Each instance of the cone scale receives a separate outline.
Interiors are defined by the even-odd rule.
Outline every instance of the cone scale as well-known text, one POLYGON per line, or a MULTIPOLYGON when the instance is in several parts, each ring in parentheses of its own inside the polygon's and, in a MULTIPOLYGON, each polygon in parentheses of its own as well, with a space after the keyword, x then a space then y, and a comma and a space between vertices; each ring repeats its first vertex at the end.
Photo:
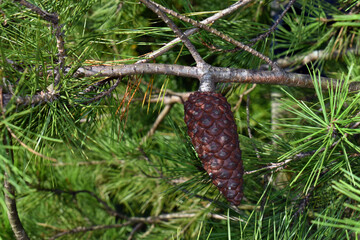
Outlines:
POLYGON ((185 122, 188 128, 188 134, 202 163, 204 168, 208 173, 213 183, 227 199, 230 202, 234 205, 239 205, 243 196, 243 167, 239 145, 237 129, 231 108, 225 97, 220 94, 212 92, 195 92, 189 96, 188 100, 184 103, 185 117, 185 122))

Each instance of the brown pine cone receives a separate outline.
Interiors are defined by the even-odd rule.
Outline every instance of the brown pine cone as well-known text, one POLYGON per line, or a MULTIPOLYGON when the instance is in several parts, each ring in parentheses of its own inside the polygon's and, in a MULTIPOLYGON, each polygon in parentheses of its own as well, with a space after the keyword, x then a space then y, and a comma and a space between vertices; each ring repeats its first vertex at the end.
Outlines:
POLYGON ((195 92, 189 96, 189 99, 184 103, 185 115, 185 122, 188 128, 188 132, 196 151, 203 164, 204 168, 212 179, 213 184, 215 184, 228 201, 235 205, 239 205, 243 195, 243 168, 236 124, 230 106, 225 97, 220 94, 212 92, 195 92))

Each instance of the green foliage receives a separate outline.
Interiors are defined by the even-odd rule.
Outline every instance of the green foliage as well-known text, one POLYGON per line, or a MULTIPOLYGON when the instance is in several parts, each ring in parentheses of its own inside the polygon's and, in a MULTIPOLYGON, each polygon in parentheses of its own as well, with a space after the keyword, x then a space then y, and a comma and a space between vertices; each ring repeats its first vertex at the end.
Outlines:
MULTIPOLYGON (((61 239, 126 239, 134 232, 133 239, 355 239, 359 231, 359 189, 360 185, 359 142, 359 93, 349 92, 347 86, 360 77, 360 60, 358 53, 359 31, 359 9, 357 1, 339 1, 334 4, 316 0, 308 1, 303 0, 296 3, 286 15, 276 31, 267 38, 254 44, 253 48, 275 60, 286 57, 292 62, 290 71, 311 74, 316 90, 293 89, 289 87, 257 86, 251 93, 249 125, 246 110, 246 95, 240 103, 239 98, 251 85, 218 85, 233 107, 239 103, 234 113, 237 123, 245 170, 245 198, 238 208, 229 205, 205 173, 186 133, 182 104, 174 104, 165 120, 161 123, 153 136, 143 141, 163 107, 163 91, 184 92, 196 90, 198 83, 192 79, 167 76, 138 76, 124 77, 112 95, 93 102, 89 100, 106 90, 116 80, 97 77, 73 78, 70 74, 62 76, 58 97, 52 101, 19 106, 13 97, 0 116, 0 128, 4 144, 0 145, 0 182, 4 181, 5 173, 10 173, 9 180, 16 190, 19 215, 31 239, 43 239, 74 228, 127 223, 127 218, 168 217, 151 222, 139 221, 122 227, 97 230, 66 235, 61 239), (316 50, 324 50, 330 57, 314 59, 311 71, 298 59, 316 50), (338 86, 324 92, 319 83, 323 76, 339 78, 338 86), (280 119, 273 119, 272 104, 274 91, 281 95, 282 109, 277 109, 280 119), (86 88, 103 81, 95 90, 80 94, 86 88), (156 96, 159 102, 150 104, 142 99, 156 96), (254 136, 249 138, 248 128, 254 136)), ((74 70, 83 65, 134 63, 144 54, 159 48, 174 38, 173 32, 150 11, 136 1, 103 0, 99 1, 48 0, 38 1, 31 2, 50 12, 57 12, 63 25, 66 51, 66 65, 74 70)), ((0 1, 0 86, 5 94, 13 92, 15 96, 33 95, 47 89, 53 83, 58 51, 53 27, 30 11, 9 0, 0 1)), ((213 27, 247 44, 256 36, 266 31, 277 18, 272 16, 271 1, 254 1, 235 13, 213 23, 213 27)), ((202 31, 189 37, 206 61, 214 66, 257 69, 265 62, 244 51, 234 50, 232 46, 207 32, 202 31)), ((222 8, 231 5, 234 1, 180 1, 157 1, 170 8, 198 20, 202 20, 222 8)), ((188 51, 180 44, 155 60, 159 63, 190 65, 194 63, 188 51)), ((7 217, 3 189, 0 185, 0 239, 13 239, 13 234, 7 217)), ((189 24, 173 19, 183 30, 193 28, 189 24)))

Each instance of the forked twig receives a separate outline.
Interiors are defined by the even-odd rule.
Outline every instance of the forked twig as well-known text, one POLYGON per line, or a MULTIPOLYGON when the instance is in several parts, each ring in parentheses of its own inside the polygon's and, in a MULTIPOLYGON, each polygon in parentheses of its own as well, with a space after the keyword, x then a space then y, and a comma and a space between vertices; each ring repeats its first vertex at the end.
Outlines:
MULTIPOLYGON (((206 20, 201 21, 202 24, 207 24, 212 23, 223 17, 232 13, 239 9, 241 7, 253 1, 254 0, 240 0, 228 7, 228 8, 224 9, 210 17, 205 19, 206 20)), ((145 63, 150 61, 156 58, 157 57, 162 55, 172 49, 178 43, 181 41, 180 38, 175 38, 175 39, 171 41, 164 46, 157 50, 149 54, 146 58, 147 59, 142 59, 136 62, 137 63, 145 63)), ((199 31, 201 29, 197 28, 192 28, 194 29, 185 30, 184 35, 189 36, 199 31)))
POLYGON ((149 0, 140 0, 140 1, 155 13, 168 25, 181 40, 185 45, 193 57, 196 62, 198 67, 201 68, 205 66, 206 64, 205 62, 197 51, 196 49, 187 36, 176 26, 172 20, 163 13, 163 9, 160 9, 158 5, 153 2, 149 0))
POLYGON ((270 66, 272 66, 273 70, 281 70, 277 64, 271 60, 271 59, 250 47, 226 35, 215 29, 208 26, 197 21, 182 15, 172 10, 166 8, 159 4, 153 2, 149 0, 146 0, 154 4, 155 5, 161 10, 185 22, 187 22, 195 26, 211 33, 236 46, 267 62, 270 66))

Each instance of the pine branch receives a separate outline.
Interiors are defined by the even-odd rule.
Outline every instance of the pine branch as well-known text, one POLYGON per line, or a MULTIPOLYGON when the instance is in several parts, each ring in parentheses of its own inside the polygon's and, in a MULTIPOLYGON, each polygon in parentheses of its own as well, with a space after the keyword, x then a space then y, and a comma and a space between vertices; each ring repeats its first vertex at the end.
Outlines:
MULTIPOLYGON (((156 224, 160 223, 164 221, 170 221, 170 220, 183 218, 186 219, 192 218, 197 216, 197 213, 188 213, 180 212, 178 213, 162 214, 158 216, 142 217, 132 217, 128 219, 129 220, 121 224, 103 225, 97 225, 86 227, 79 227, 59 233, 50 238, 51 239, 55 239, 66 235, 78 233, 85 232, 115 228, 120 228, 131 225, 136 223, 151 224, 156 224)), ((225 220, 228 219, 224 216, 223 216, 216 214, 209 213, 206 215, 210 218, 225 220)), ((239 221, 239 219, 235 218, 231 218, 231 220, 235 221, 239 221)))
MULTIPOLYGON (((264 84, 283 85, 295 87, 314 88, 313 81, 309 75, 301 74, 269 71, 253 70, 229 68, 217 67, 211 67, 208 72, 210 74, 216 79, 216 82, 250 83, 264 84)), ((101 77, 118 77, 127 75, 142 74, 159 74, 172 75, 181 77, 200 78, 203 74, 199 68, 186 66, 162 64, 143 63, 145 64, 118 65, 110 66, 105 65, 87 66, 79 68, 75 73, 73 77, 79 78, 84 77, 90 77, 94 76, 101 77)), ((339 80, 321 77, 322 90, 327 90, 331 83, 334 88, 338 85, 339 80)), ((360 90, 360 82, 352 82, 350 84, 349 91, 356 91, 360 90)))
POLYGON ((207 65, 188 38, 174 23, 171 19, 164 14, 159 8, 158 6, 151 1, 147 0, 140 0, 140 1, 155 13, 168 25, 181 40, 188 49, 191 54, 196 62, 197 63, 197 67, 202 68, 206 66, 207 65))
POLYGON ((30 3, 25 0, 14 0, 12 1, 17 2, 22 5, 26 7, 32 11, 37 14, 42 18, 52 24, 55 30, 55 35, 57 43, 58 55, 58 67, 55 68, 55 77, 54 86, 57 86, 59 84, 61 76, 65 66, 65 51, 62 27, 59 23, 59 17, 57 13, 50 13, 30 3))
POLYGON ((88 194, 97 200, 104 208, 109 215, 121 218, 122 219, 128 219, 128 217, 118 212, 112 208, 103 200, 94 193, 90 191, 86 190, 80 190, 76 191, 68 190, 57 189, 53 189, 38 187, 35 186, 36 190, 38 191, 51 192, 55 194, 69 194, 75 196, 79 194, 84 193, 88 194))
MULTIPOLYGON (((314 88, 313 81, 309 75, 293 73, 288 73, 281 71, 270 71, 239 69, 216 67, 209 67, 208 72, 215 81, 215 82, 222 83, 228 82, 239 83, 266 84, 291 86, 293 87, 314 88)), ((115 65, 114 66, 104 65, 87 66, 81 67, 74 73, 73 77, 77 78, 88 77, 95 77, 120 78, 127 75, 146 74, 157 74, 172 75, 182 77, 187 77, 200 79, 204 74, 202 70, 197 67, 182 66, 178 65, 162 64, 145 63, 143 64, 115 65)), ((10 93, 3 93, 3 103, 5 107, 8 103, 13 96, 16 105, 34 105, 53 101, 57 99, 60 94, 54 91, 44 92, 31 96, 19 96, 15 97, 10 93)), ((329 86, 337 87, 341 82, 335 79, 321 77, 321 86, 323 90, 327 90, 329 86)), ((360 90, 360 82, 351 82, 349 86, 349 91, 355 92, 360 90)), ((97 96, 93 101, 97 100, 107 95, 107 91, 97 96)), ((66 68, 64 72, 68 72, 71 68, 66 68)), ((109 89, 110 93, 115 87, 109 89)), ((86 91, 91 91, 87 87, 86 91)), ((83 93, 83 90, 78 93, 83 93)))
MULTIPOLYGON (((203 24, 209 24, 214 22, 234 12, 240 8, 241 7, 253 1, 254 0, 241 0, 243 1, 238 1, 227 8, 200 22, 203 24)), ((168 43, 164 46, 157 50, 151 53, 144 59, 138 61, 135 63, 145 63, 150 61, 162 55, 172 49, 177 43, 181 42, 180 38, 176 38, 168 43)), ((189 36, 196 33, 201 29, 197 28, 194 28, 188 30, 184 32, 184 35, 189 36)))
POLYGON ((187 17, 180 14, 172 10, 166 8, 160 5, 149 0, 146 0, 151 2, 155 5, 160 9, 165 12, 185 22, 187 22, 193 25, 217 36, 241 49, 242 49, 263 60, 271 66, 272 66, 273 70, 276 70, 281 71, 281 70, 278 65, 269 58, 252 48, 224 34, 217 30, 199 22, 187 17))

